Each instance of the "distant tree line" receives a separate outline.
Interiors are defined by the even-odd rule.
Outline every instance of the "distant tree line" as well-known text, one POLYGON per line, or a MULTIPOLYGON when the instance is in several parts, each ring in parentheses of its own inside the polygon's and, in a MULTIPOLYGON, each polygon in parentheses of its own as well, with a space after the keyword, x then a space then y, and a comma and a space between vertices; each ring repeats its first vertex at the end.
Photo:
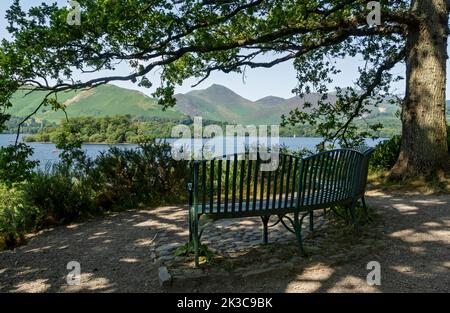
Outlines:
MULTIPOLYGON (((166 138, 171 137, 172 128, 180 124, 189 125, 193 128, 193 121, 190 119, 178 120, 150 117, 134 117, 130 115, 119 115, 108 117, 77 117, 62 121, 59 125, 46 121, 39 123, 33 119, 23 127, 24 133, 29 135, 24 136, 24 141, 29 142, 57 142, 61 136, 73 136, 87 143, 139 143, 149 139, 162 138, 166 138)), ((319 135, 316 129, 308 125, 288 125, 280 128, 280 136, 285 137, 297 136, 298 137, 313 137, 319 135)), ((379 135, 382 137, 391 137, 392 135, 399 134, 400 129, 398 123, 386 126, 379 135)), ((202 122, 204 127, 211 124, 217 124, 222 127, 225 134, 226 123, 214 121, 206 120, 202 122)), ((12 125, 9 132, 14 132, 16 125, 12 125)), ((360 122, 360 127, 364 127, 364 123, 360 122)))

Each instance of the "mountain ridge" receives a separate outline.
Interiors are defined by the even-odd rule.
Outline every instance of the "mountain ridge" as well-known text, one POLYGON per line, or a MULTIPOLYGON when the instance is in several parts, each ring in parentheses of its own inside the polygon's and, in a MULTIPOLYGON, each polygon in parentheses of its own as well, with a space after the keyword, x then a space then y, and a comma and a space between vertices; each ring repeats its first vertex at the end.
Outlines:
MULTIPOLYGON (((214 84, 205 89, 192 90, 184 94, 180 93, 175 95, 176 103, 174 107, 163 110, 156 100, 141 92, 120 87, 110 84, 106 84, 90 90, 74 91, 58 94, 58 100, 66 104, 68 116, 72 117, 90 116, 99 117, 119 115, 128 115, 140 117, 179 120, 191 119, 195 116, 200 116, 208 120, 230 123, 249 124, 279 124, 281 120, 281 115, 289 113, 293 109, 298 108, 303 111, 309 111, 313 108, 304 109, 303 105, 305 101, 316 103, 321 94, 308 94, 302 99, 297 96, 286 98, 268 95, 255 101, 247 99, 225 86, 214 84)), ((26 90, 20 90, 12 98, 13 107, 6 112, 17 117, 24 117, 33 111, 43 98, 44 93, 35 93, 25 96, 26 90)), ((39 111, 35 118, 57 122, 66 117, 62 111, 55 112, 47 107, 39 111)), ((373 116, 394 118, 398 107, 385 104, 373 112, 373 116)), ((329 98, 333 102, 336 96, 330 93, 329 98)), ((450 108, 450 99, 446 106, 450 108)))

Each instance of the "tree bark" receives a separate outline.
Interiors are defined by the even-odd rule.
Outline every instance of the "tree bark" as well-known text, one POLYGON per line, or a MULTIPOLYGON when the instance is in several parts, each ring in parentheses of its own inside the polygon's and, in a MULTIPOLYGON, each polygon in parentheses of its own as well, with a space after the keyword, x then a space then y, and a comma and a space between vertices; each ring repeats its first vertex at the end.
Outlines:
POLYGON ((450 163, 447 142, 447 130, 445 116, 446 62, 447 58, 448 18, 447 0, 412 0, 411 10, 416 14, 423 17, 422 21, 417 25, 410 27, 407 42, 409 54, 406 61, 406 92, 402 107, 402 135, 400 155, 396 164, 391 171, 391 177, 404 179, 418 176, 425 177, 430 177, 444 173, 449 173, 450 163))

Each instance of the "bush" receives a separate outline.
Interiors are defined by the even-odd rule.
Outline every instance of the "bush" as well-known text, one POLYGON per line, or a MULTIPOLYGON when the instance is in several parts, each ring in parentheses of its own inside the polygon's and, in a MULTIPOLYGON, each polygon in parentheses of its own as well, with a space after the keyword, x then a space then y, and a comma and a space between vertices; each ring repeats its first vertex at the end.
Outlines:
POLYGON ((142 205, 155 205, 163 203, 173 203, 185 200, 187 196, 186 187, 190 173, 188 161, 175 161, 171 156, 171 148, 169 144, 152 141, 141 145, 138 149, 130 149, 124 150, 112 147, 94 160, 88 159, 78 144, 64 142, 59 145, 63 150, 60 163, 43 171, 39 171, 23 186, 25 201, 37 209, 39 213, 36 217, 37 228, 47 227, 51 225, 67 223, 112 210, 121 210, 142 205))
POLYGON ((93 191, 90 185, 85 183, 85 179, 75 177, 72 172, 60 164, 55 166, 50 170, 38 172, 28 183, 24 185, 24 192, 25 200, 33 206, 37 208, 39 213, 36 217, 36 224, 38 228, 46 227, 57 224, 63 224, 78 220, 94 214, 97 210, 93 205, 93 191))
POLYGON ((33 171, 39 163, 38 161, 32 161, 28 159, 33 153, 33 149, 25 144, 21 143, 19 144, 0 148, 0 183, 3 183, 10 187, 16 183, 22 182, 31 178, 33 174, 33 171))
POLYGON ((400 145, 401 137, 398 135, 396 135, 391 138, 376 145, 375 149, 371 157, 369 166, 370 170, 377 171, 384 170, 388 170, 393 167, 398 158, 400 151, 400 145))
POLYGON ((11 188, 1 183, 0 188, 0 240, 3 240, 6 248, 12 248, 24 240, 24 234, 34 229, 35 224, 36 210, 31 207, 27 206, 27 202, 25 201, 23 191, 18 186, 11 188))
POLYGON ((111 147, 107 152, 101 154, 95 161, 91 175, 97 184, 97 205, 103 208, 111 208, 119 206, 135 206, 141 204, 152 205, 178 202, 186 199, 186 187, 190 173, 188 161, 175 161, 171 155, 171 149, 170 144, 152 141, 143 144, 137 149, 131 149, 125 150, 111 147))

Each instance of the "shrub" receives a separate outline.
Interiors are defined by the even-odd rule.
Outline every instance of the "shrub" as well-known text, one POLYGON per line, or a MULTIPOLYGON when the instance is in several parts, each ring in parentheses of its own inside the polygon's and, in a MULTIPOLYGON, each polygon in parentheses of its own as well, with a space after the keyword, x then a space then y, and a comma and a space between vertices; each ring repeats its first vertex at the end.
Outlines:
POLYGON ((110 148, 107 152, 103 153, 95 160, 93 170, 91 174, 97 184, 97 205, 104 208, 122 206, 133 206, 141 204, 153 205, 163 203, 177 202, 186 198, 186 187, 190 173, 187 161, 177 161, 172 158, 170 144, 153 141, 142 144, 138 149, 126 149, 110 148))
POLYGON ((171 148, 169 144, 152 141, 141 145, 138 149, 127 149, 111 148, 93 160, 88 159, 78 145, 67 142, 58 146, 63 148, 60 162, 43 171, 39 171, 23 186, 25 199, 31 205, 37 208, 39 213, 36 217, 36 224, 38 228, 67 223, 112 210, 121 210, 142 205, 155 205, 163 203, 172 203, 185 200, 187 196, 186 187, 190 173, 188 161, 176 161, 171 156, 171 148))
POLYGON ((36 210, 28 205, 27 207, 27 202, 25 201, 23 192, 19 186, 11 188, 4 184, 0 184, 0 239, 2 239, 7 248, 12 248, 19 242, 23 241, 25 233, 26 233, 34 229, 35 224, 36 210))
POLYGON ((388 170, 393 167, 398 158, 400 151, 400 145, 401 137, 398 135, 396 135, 391 138, 376 145, 375 149, 371 157, 369 167, 370 165, 370 170, 376 170, 374 171, 384 170, 388 170))
POLYGON ((46 227, 51 225, 68 223, 91 215, 96 212, 92 199, 94 194, 90 184, 86 184, 86 178, 78 178, 73 175, 73 171, 62 164, 58 164, 50 170, 40 171, 24 186, 24 192, 25 200, 33 206, 37 208, 39 213, 36 219, 36 224, 38 228, 46 227))
POLYGON ((31 178, 33 174, 33 171, 40 162, 29 160, 29 158, 33 153, 33 149, 25 144, 20 143, 18 144, 0 148, 0 183, 3 183, 10 187, 15 183, 21 182, 31 178))

